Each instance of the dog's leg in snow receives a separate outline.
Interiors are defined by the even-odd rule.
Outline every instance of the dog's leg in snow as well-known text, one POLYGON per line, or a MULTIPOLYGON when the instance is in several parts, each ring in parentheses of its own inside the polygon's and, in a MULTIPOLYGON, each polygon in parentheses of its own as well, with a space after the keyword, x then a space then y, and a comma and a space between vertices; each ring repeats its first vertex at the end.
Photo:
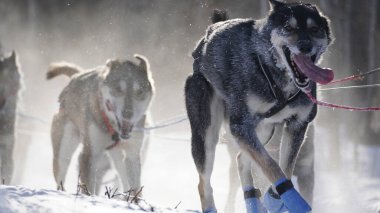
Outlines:
POLYGON ((106 173, 110 168, 110 162, 109 158, 106 154, 105 152, 104 152, 99 155, 99 156, 94 162, 96 168, 95 179, 95 193, 96 195, 100 195, 101 189, 102 191, 103 178, 106 173))
POLYGON ((283 133, 283 137, 281 145, 280 156, 280 165, 286 175, 286 178, 284 177, 276 181, 273 185, 277 190, 270 189, 266 194, 264 200, 265 204, 267 208, 270 212, 281 212, 287 209, 290 211, 303 213, 311 210, 310 206, 306 202, 294 188, 290 180, 292 176, 294 168, 298 153, 302 144, 307 127, 308 123, 300 123, 295 120, 290 120, 284 128, 283 133))
POLYGON ((289 122, 284 128, 283 137, 282 144, 281 142, 280 157, 280 163, 279 161, 280 166, 283 170, 285 173, 287 178, 290 179, 292 176, 297 157, 299 151, 302 145, 305 134, 307 128, 307 124, 298 124, 294 122, 289 122))
MULTIPOLYGON (((119 147, 109 150, 114 165, 120 176, 123 185, 124 191, 131 190, 132 195, 136 195, 136 193, 140 190, 141 186, 141 148, 143 143, 144 137, 144 131, 135 131, 131 133, 131 138, 125 143, 119 145, 119 147)), ((139 195, 141 197, 141 191, 139 195)))
POLYGON ((232 136, 229 132, 228 127, 224 127, 226 132, 225 137, 227 141, 227 150, 229 154, 230 158, 229 179, 229 187, 227 200, 224 212, 228 212, 232 213, 235 212, 234 206, 235 206, 236 197, 240 184, 239 180, 237 163, 237 159, 236 159, 239 152, 239 149, 232 136))
POLYGON ((253 176, 251 172, 252 166, 252 161, 250 157, 245 153, 240 152, 237 157, 239 176, 242 184, 242 188, 244 193, 244 200, 245 198, 246 208, 248 213, 252 212, 257 213, 267 213, 266 209, 262 204, 260 200, 261 196, 261 193, 259 189, 254 186, 253 181, 253 176))
MULTIPOLYGON (((238 139, 239 143, 249 155, 249 156, 255 160, 257 164, 261 167, 264 173, 267 177, 274 185, 279 193, 285 205, 290 211, 298 213, 310 211, 311 209, 306 202, 294 188, 290 181, 286 179, 286 177, 277 163, 271 157, 260 142, 254 130, 257 126, 258 120, 250 116, 241 116, 241 113, 234 114, 235 110, 234 109, 229 109, 230 115, 230 123, 231 133, 238 139)), ((290 125, 287 131, 291 131, 292 135, 295 140, 293 148, 297 151, 291 151, 289 156, 295 155, 294 158, 298 154, 297 144, 301 145, 302 141, 307 125, 303 126, 295 125, 290 125)), ((243 103, 238 107, 240 111, 247 111, 242 114, 248 114, 248 109, 245 109, 243 103)), ((292 157, 288 157, 290 163, 294 161, 292 157)), ((284 171, 290 171, 288 168, 284 171)), ((237 99, 235 103, 239 103, 237 99)))
POLYGON ((308 127, 305 139, 297 158, 297 160, 294 171, 294 176, 297 176, 297 182, 299 186, 299 189, 302 195, 311 206, 313 202, 314 180, 314 126, 312 122, 308 127))
POLYGON ((9 184, 12 182, 13 169, 14 163, 12 153, 13 155, 13 149, 15 142, 15 137, 12 130, 12 134, 8 134, 0 135, 0 169, 0 184, 4 184, 2 183, 9 184))
POLYGON ((85 134, 84 132, 83 149, 79 157, 79 161, 80 173, 81 182, 86 185, 88 191, 92 194, 96 193, 99 187, 102 183, 102 181, 97 179, 99 178, 102 179, 101 175, 97 175, 98 171, 96 170, 101 169, 100 174, 103 173, 102 169, 104 168, 101 161, 109 161, 105 156, 106 147, 109 146, 110 136, 106 134, 104 130, 99 128, 95 123, 89 122, 85 134), (102 166, 98 169, 97 166, 102 166))
POLYGON ((78 146, 79 142, 79 133, 77 129, 73 123, 65 116, 62 111, 54 116, 51 129, 51 138, 53 150, 53 168, 54 176, 58 189, 60 186, 64 186, 66 174, 70 161, 75 150, 78 146))
POLYGON ((224 116, 224 109, 223 102, 217 98, 209 84, 204 77, 198 74, 195 74, 188 78, 186 82, 185 92, 186 96, 186 105, 192 132, 192 154, 199 176, 199 182, 198 189, 201 200, 202 208, 203 212, 211 213, 216 211, 213 195, 213 190, 211 186, 210 180, 213 168, 215 154, 215 150, 219 137, 219 133, 224 116))

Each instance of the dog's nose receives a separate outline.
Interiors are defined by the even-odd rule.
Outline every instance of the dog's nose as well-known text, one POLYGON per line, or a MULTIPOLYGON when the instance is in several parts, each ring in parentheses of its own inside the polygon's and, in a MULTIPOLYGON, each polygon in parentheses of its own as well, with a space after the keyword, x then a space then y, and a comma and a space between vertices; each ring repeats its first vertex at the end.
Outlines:
POLYGON ((312 42, 308 40, 302 40, 297 42, 299 43, 297 44, 298 48, 299 49, 301 53, 306 54, 311 52, 312 50, 312 42))

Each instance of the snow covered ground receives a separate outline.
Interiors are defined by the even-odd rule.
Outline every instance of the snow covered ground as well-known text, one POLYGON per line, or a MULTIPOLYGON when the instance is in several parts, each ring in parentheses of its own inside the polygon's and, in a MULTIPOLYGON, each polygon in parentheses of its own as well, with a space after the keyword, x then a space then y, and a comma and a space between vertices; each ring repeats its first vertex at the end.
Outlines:
MULTIPOLYGON (((19 183, 29 189, 21 187, 17 188, 10 188, 4 187, 0 188, 0 212, 8 212, 6 208, 14 208, 14 210, 35 208, 37 212, 76 212, 105 212, 120 212, 119 208, 133 210, 134 207, 120 201, 110 200, 103 195, 103 198, 82 196, 74 197, 68 193, 75 194, 77 182, 77 160, 73 161, 69 171, 66 187, 67 193, 53 191, 55 187, 52 170, 52 153, 48 131, 34 131, 26 156, 25 172, 19 183), (52 210, 38 211, 45 202, 47 208, 52 210), (30 189, 45 189, 34 191, 30 189), (5 197, 11 198, 4 201, 5 197)), ((188 131, 168 132, 168 130, 155 130, 151 138, 142 178, 144 198, 152 205, 162 208, 176 208, 178 212, 186 210, 200 210, 200 205, 197 189, 198 178, 190 151, 190 135, 188 131)), ((326 159, 327 147, 322 137, 317 137, 316 144, 316 180, 313 212, 320 213, 332 212, 337 213, 380 213, 380 180, 378 172, 380 168, 368 168, 369 162, 377 159, 372 158, 380 155, 380 148, 359 146, 360 158, 359 170, 354 170, 352 153, 353 145, 348 142, 344 147, 342 168, 336 172, 327 168, 328 163, 326 159)), ((225 145, 219 145, 217 149, 215 165, 212 181, 217 208, 222 212, 227 201, 228 181, 228 167, 230 162, 225 145)), ((239 193, 235 206, 237 213, 245 212, 242 193, 239 193)), ((106 183, 110 186, 115 186, 111 183, 106 183)), ((170 210, 159 210, 165 212, 170 210)), ((186 124, 181 124, 186 128, 186 124)))
POLYGON ((138 205, 129 203, 128 202, 114 199, 110 199, 102 197, 71 194, 66 192, 51 190, 47 190, 41 189, 37 190, 29 189, 24 187, 4 186, 0 186, 0 212, 5 213, 22 213, 26 212, 31 213, 101 213, 105 212, 110 213, 139 213, 146 212, 169 213, 185 213, 196 212, 194 211, 179 211, 171 209, 162 209, 156 208, 142 202, 138 205))

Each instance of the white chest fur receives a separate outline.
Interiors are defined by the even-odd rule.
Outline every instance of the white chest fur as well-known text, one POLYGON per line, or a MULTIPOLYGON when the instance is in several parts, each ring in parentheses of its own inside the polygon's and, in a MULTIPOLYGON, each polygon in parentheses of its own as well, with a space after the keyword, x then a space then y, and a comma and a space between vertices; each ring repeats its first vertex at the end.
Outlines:
MULTIPOLYGON (((264 118, 258 125, 255 130, 259 140, 263 143, 270 139, 273 129, 275 124, 284 122, 285 120, 290 118, 294 116, 301 122, 305 121, 310 113, 312 109, 312 105, 303 106, 293 107, 286 106, 280 111, 268 118, 264 118)), ((264 101, 260 98, 255 95, 249 95, 247 99, 247 105, 252 116, 259 114, 264 113, 270 110, 274 105, 275 107, 276 102, 269 103, 264 101)))

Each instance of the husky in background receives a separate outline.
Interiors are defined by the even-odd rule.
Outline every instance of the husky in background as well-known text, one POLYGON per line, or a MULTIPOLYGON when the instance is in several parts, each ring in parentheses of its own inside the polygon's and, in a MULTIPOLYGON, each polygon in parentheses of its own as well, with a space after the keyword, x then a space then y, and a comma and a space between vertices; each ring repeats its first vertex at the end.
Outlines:
POLYGON ((135 194, 140 189, 141 165, 140 151, 144 142, 144 133, 141 129, 145 126, 148 109, 154 93, 154 87, 148 62, 146 58, 139 55, 134 55, 140 62, 136 63, 128 60, 108 60, 105 65, 86 72, 74 65, 65 63, 52 64, 47 74, 48 79, 61 75, 70 76, 71 80, 61 93, 59 98, 60 110, 54 117, 51 130, 51 136, 54 156, 53 163, 53 171, 57 186, 63 186, 68 167, 73 154, 80 142, 84 145, 79 158, 80 176, 81 182, 85 184, 89 192, 99 194, 103 176, 108 169, 111 163, 115 168, 121 180, 124 190, 132 190, 135 194))
POLYGON ((274 0, 270 0, 271 10, 266 18, 257 21, 250 19, 234 19, 216 23, 208 28, 205 35, 198 43, 193 53, 193 74, 187 79, 185 87, 186 106, 192 133, 192 153, 199 175, 199 183, 198 188, 203 212, 216 212, 210 178, 212 173, 215 150, 219 137, 219 131, 223 122, 227 123, 227 129, 237 142, 241 151, 237 158, 239 174, 244 194, 247 212, 282 212, 303 213, 311 211, 311 207, 294 188, 291 181, 298 153, 303 143, 305 134, 310 123, 316 117, 317 107, 306 95, 310 94, 316 97, 316 83, 324 84, 330 82, 334 76, 332 70, 320 68, 316 65, 331 42, 331 36, 328 19, 321 14, 315 5, 300 3, 285 3, 274 0), (273 135, 275 126, 283 123, 284 127, 282 134, 279 164, 275 161, 263 146, 273 135), (264 196, 264 205, 261 201, 261 192, 255 186, 251 171, 253 160, 272 184, 264 196))
POLYGON ((12 182, 12 178, 14 166, 13 156, 12 156, 15 143, 15 136, 16 114, 18 98, 18 94, 21 87, 21 75, 17 61, 17 57, 15 52, 12 52, 10 56, 0 58, 0 174, 1 182, 6 184, 10 184, 12 182))

